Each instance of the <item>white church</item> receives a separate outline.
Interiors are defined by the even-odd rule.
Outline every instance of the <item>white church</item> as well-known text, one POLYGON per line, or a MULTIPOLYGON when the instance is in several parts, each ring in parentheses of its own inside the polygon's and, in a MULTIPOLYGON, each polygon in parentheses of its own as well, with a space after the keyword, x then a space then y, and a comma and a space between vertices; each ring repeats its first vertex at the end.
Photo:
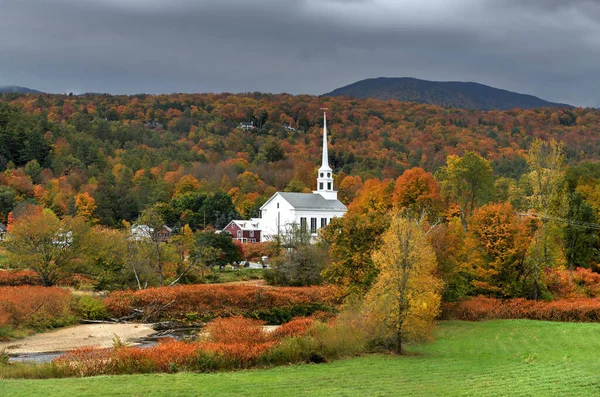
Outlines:
POLYGON ((328 225, 332 218, 344 216, 347 210, 346 206, 337 199, 337 193, 334 189, 333 175, 328 160, 328 149, 326 115, 324 114, 323 144, 322 155, 322 164, 318 171, 317 180, 317 190, 310 193, 299 193, 277 192, 260 208, 261 212, 261 218, 254 218, 249 221, 233 221, 224 229, 231 233, 234 239, 244 242, 253 241, 246 238, 251 231, 255 241, 268 241, 286 232, 291 224, 297 224, 304 230, 308 231, 313 237, 317 236, 319 229, 323 228, 328 225), (254 230, 246 230, 249 224, 254 230), (243 229, 239 225, 244 225, 243 229))

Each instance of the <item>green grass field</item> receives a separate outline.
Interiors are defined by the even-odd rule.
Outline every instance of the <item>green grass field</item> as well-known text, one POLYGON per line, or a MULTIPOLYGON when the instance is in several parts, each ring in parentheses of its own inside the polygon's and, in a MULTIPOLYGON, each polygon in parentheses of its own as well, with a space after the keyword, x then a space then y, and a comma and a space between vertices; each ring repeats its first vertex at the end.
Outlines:
POLYGON ((522 320, 504 320, 477 323, 459 322, 445 322, 440 325, 436 342, 412 348, 410 355, 400 357, 376 355, 317 365, 313 364, 227 373, 117 376, 76 379, 39 380, 0 380, 0 394, 7 396, 192 396, 294 396, 298 395, 371 396, 568 396, 600 396, 600 324, 553 323, 522 320))

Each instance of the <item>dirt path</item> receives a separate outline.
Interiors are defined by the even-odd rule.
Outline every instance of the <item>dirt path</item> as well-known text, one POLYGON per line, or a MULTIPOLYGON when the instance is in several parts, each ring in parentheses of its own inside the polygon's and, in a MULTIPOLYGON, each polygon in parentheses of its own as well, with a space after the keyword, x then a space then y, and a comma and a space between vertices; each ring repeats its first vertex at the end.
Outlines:
POLYGON ((113 347, 113 339, 117 336, 124 342, 131 343, 138 339, 147 337, 156 332, 147 324, 84 324, 57 330, 50 332, 38 334, 18 340, 0 343, 0 350, 1 352, 4 348, 9 355, 55 352, 61 352, 84 346, 109 347, 113 347))

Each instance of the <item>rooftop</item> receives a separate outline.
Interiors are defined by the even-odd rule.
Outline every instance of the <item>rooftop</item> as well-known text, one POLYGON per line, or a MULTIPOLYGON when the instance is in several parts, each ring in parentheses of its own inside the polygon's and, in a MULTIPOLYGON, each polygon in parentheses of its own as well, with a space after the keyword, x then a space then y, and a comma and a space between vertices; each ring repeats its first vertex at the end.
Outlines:
POLYGON ((337 210, 344 211, 346 210, 346 206, 338 200, 327 200, 319 194, 313 193, 299 193, 279 192, 278 194, 296 209, 300 209, 311 210, 316 209, 337 210))

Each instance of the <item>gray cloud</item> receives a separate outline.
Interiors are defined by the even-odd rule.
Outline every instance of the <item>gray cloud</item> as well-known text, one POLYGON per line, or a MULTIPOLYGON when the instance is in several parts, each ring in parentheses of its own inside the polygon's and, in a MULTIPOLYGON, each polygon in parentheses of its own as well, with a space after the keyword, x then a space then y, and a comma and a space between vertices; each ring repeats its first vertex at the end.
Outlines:
POLYGON ((209 1, 187 0, 0 0, 0 84, 17 84, 52 92, 97 92, 130 93, 254 91, 320 94, 363 78, 383 76, 410 76, 434 80, 475 81, 506 89, 537 95, 545 99, 585 106, 600 106, 597 94, 600 84, 595 78, 600 58, 600 2, 579 0, 229 0, 209 1))

